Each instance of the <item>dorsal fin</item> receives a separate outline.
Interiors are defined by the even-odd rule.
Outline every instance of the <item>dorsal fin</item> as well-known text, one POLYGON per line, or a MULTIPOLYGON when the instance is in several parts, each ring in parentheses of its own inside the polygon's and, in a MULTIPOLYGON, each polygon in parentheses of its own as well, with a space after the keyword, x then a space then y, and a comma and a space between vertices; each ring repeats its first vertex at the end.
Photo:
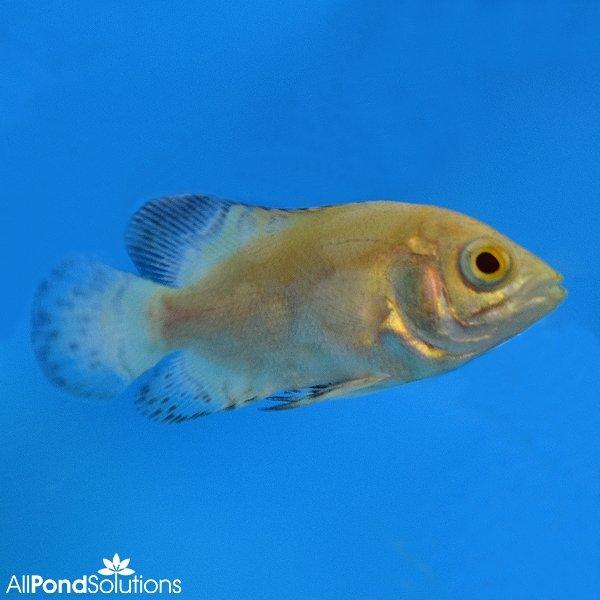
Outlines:
POLYGON ((156 282, 173 287, 184 286, 196 281, 214 266, 260 235, 273 233, 290 225, 305 210, 272 209, 236 203, 211 196, 197 195, 183 195, 161 198, 147 202, 133 215, 126 233, 126 241, 128 253, 142 275, 156 282))

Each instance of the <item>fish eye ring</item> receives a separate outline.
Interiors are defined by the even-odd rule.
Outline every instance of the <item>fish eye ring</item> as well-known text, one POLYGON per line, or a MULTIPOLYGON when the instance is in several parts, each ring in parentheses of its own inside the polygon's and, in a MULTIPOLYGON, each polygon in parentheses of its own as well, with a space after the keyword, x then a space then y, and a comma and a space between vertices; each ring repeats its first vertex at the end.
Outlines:
POLYGON ((489 289, 494 287, 503 282, 509 274, 511 266, 511 259, 509 253, 495 241, 487 239, 479 239, 468 244, 462 251, 460 257, 460 270, 467 283, 478 288, 489 289))

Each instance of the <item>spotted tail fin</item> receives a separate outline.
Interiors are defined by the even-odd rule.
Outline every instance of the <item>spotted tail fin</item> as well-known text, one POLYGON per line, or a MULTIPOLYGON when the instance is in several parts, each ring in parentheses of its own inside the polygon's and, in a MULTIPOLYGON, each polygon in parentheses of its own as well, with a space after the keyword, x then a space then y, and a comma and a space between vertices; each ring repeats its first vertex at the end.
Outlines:
POLYGON ((34 302, 32 314, 32 341, 37 357, 44 372, 54 383, 78 395, 103 397, 114 396, 126 388, 132 381, 159 361, 166 351, 153 333, 149 310, 151 297, 162 289, 160 285, 85 258, 75 258, 66 261, 55 268, 47 279, 40 284, 34 302))

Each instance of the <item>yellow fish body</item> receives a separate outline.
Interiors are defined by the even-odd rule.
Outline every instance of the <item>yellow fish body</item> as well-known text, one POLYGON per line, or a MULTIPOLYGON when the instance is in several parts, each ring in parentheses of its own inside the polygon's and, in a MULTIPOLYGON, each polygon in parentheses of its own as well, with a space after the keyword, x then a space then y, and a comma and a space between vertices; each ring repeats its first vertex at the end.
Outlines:
POLYGON ((134 215, 126 236, 129 253, 144 279, 80 258, 62 264, 39 288, 33 312, 33 341, 40 362, 50 379, 80 395, 115 396, 135 380, 136 405, 149 417, 169 422, 178 422, 265 399, 277 400, 271 408, 290 408, 403 383, 448 371, 511 337, 556 307, 564 296, 560 275, 535 256, 486 225, 461 214, 431 206, 382 201, 289 211, 243 205, 204 196, 179 196, 148 202, 134 215))

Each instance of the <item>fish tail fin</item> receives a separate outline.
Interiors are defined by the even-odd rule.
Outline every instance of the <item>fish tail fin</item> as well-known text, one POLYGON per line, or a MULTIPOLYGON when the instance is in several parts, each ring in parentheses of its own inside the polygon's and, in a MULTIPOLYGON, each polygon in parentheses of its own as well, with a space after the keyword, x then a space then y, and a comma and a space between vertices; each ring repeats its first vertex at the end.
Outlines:
POLYGON ((164 287, 86 258, 75 257, 59 264, 39 286, 34 301, 32 315, 32 342, 39 362, 44 372, 55 384, 81 396, 109 397, 119 394, 134 380, 164 357, 166 349, 154 332, 150 311, 152 297, 164 287))

